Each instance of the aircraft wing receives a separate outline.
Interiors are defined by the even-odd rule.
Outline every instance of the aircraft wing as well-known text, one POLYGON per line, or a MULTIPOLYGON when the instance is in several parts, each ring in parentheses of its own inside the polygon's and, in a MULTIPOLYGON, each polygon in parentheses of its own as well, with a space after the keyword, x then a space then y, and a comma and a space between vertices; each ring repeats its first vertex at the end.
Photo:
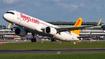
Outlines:
MULTIPOLYGON (((74 30, 83 29, 89 27, 93 27, 91 26, 81 26, 79 27, 63 27, 55 28, 56 30, 60 32, 63 31, 74 30)), ((93 24, 93 26, 94 26, 94 25, 93 24)))
POLYGON ((85 26, 73 27, 61 27, 55 28, 58 32, 65 31, 74 30, 83 29, 89 27, 97 26, 100 25, 102 18, 101 18, 98 24, 95 25, 85 26))

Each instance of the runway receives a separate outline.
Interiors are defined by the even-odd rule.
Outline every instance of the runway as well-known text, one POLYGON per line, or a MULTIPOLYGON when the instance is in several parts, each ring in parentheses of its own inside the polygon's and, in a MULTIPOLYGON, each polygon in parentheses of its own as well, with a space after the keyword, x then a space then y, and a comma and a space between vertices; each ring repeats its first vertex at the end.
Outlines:
POLYGON ((101 52, 99 53, 104 52, 105 52, 105 49, 49 49, 51 50, 47 49, 49 50, 45 49, 46 50, 42 49, 43 50, 37 49, 39 50, 36 49, 34 50, 0 50, 0 54, 18 54, 31 53, 59 53, 57 54, 62 53, 96 53, 101 52))

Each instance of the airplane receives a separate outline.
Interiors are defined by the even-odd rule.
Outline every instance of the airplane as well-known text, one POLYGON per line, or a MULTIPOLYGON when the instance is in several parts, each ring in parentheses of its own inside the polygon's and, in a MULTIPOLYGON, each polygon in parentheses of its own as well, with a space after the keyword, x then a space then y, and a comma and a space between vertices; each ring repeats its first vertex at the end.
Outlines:
POLYGON ((30 16, 20 12, 12 10, 10 10, 6 12, 3 16, 3 18, 7 21, 11 23, 10 25, 13 24, 15 24, 19 26, 20 27, 12 27, 15 28, 15 34, 23 37, 27 35, 28 32, 32 33, 33 39, 32 37, 31 42, 36 42, 37 41, 35 37, 34 36, 35 34, 39 34, 39 35, 51 37, 51 40, 52 42, 56 40, 67 41, 78 41, 80 37, 81 38, 83 38, 79 36, 80 30, 81 29, 83 29, 89 27, 100 25, 102 19, 100 19, 99 23, 97 25, 85 26, 81 26, 82 22, 82 18, 80 16, 79 18, 73 27, 59 27, 46 22, 36 18, 30 16))

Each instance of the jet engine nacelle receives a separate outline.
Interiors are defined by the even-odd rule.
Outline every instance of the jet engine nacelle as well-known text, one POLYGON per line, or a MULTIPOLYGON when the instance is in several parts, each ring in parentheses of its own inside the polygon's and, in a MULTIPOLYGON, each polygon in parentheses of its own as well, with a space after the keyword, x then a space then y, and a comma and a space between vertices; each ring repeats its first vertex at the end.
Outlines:
POLYGON ((20 28, 16 28, 15 30, 15 34, 23 37, 24 36, 27 34, 25 30, 25 29, 18 27, 20 28))
POLYGON ((50 27, 46 27, 45 32, 46 33, 54 35, 58 32, 57 31, 55 28, 50 27))

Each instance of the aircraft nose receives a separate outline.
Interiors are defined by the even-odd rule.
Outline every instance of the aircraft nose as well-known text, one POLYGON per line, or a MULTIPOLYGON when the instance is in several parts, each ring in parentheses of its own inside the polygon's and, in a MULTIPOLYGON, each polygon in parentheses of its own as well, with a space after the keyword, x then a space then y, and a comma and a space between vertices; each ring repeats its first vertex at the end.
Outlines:
POLYGON ((6 21, 7 16, 5 13, 3 16, 3 17, 6 21))
POLYGON ((4 14, 3 17, 5 20, 9 20, 10 19, 10 15, 8 14, 4 14))

